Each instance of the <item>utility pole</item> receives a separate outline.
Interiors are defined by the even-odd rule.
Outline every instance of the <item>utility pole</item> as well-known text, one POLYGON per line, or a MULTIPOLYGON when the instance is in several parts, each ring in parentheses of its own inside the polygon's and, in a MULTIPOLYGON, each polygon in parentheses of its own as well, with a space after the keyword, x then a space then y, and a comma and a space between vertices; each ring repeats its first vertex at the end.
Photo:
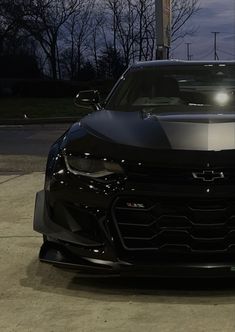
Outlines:
POLYGON ((190 45, 193 43, 185 43, 187 48, 187 60, 191 60, 192 55, 190 51, 190 45))
POLYGON ((169 59, 169 52, 171 44, 171 21, 172 13, 171 0, 155 0, 155 5, 156 27, 156 59, 159 60, 169 59))
POLYGON ((220 32, 215 31, 217 32, 212 32, 212 33, 214 36, 214 60, 219 60, 219 57, 217 51, 217 36, 220 32))

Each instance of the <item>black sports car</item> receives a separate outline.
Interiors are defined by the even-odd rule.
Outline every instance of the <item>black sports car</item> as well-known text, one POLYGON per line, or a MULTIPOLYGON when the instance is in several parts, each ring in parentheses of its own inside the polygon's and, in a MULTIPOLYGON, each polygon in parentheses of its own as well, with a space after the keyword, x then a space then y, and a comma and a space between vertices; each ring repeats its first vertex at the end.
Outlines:
POLYGON ((49 153, 44 190, 37 194, 33 229, 43 234, 44 241, 40 253, 40 260, 62 266, 73 267, 84 272, 117 275, 193 276, 212 277, 235 276, 235 62, 219 62, 155 61, 135 64, 124 73, 104 103, 100 103, 98 93, 94 91, 82 91, 76 97, 77 105, 86 109, 91 113, 75 124, 54 143, 49 153))

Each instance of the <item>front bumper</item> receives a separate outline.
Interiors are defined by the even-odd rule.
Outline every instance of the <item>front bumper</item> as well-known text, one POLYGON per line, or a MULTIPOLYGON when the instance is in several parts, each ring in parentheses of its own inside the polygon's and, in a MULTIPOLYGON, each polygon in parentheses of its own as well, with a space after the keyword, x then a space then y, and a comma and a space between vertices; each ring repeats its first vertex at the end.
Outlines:
POLYGON ((207 261, 206 263, 198 262, 191 262, 187 261, 183 262, 172 261, 154 260, 143 261, 124 260, 119 258, 112 243, 101 243, 93 241, 88 242, 78 235, 67 231, 60 226, 54 223, 50 218, 46 205, 45 192, 43 190, 37 194, 36 200, 34 220, 34 230, 45 235, 48 239, 43 244, 41 248, 39 257, 42 262, 50 263, 58 267, 75 269, 87 275, 118 276, 128 276, 139 277, 143 276, 150 277, 168 277, 193 278, 197 277, 204 278, 214 278, 235 277, 235 259, 224 262, 207 261))
POLYGON ((123 261, 109 261, 87 257, 74 257, 69 254, 63 246, 59 246, 49 242, 45 242, 40 251, 40 260, 43 262, 49 263, 62 268, 74 269, 86 275, 128 277, 146 277, 189 278, 228 278, 226 277, 235 278, 235 262, 230 264, 191 264, 186 265, 176 264, 158 264, 158 263, 150 265, 143 264, 141 265, 133 264, 123 261))

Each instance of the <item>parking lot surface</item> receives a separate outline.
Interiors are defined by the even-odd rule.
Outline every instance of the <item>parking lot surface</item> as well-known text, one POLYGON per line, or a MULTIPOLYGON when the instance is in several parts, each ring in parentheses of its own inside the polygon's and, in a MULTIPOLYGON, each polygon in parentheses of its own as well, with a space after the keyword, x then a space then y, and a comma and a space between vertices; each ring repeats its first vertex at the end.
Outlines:
MULTIPOLYGON (((195 280, 129 279, 84 277, 73 271, 66 271, 38 262, 38 253, 42 240, 41 235, 32 231, 32 224, 35 193, 43 187, 43 170, 45 166, 45 153, 34 155, 29 147, 25 147, 19 155, 16 150, 8 154, 4 153, 0 154, 0 331, 6 332, 49 331, 65 331, 94 332, 105 331, 136 332, 140 331, 153 332, 181 332, 185 331, 196 332, 235 332, 235 280, 195 280)), ((38 139, 37 143, 43 151, 47 151, 50 140, 38 139)), ((58 134, 58 128, 55 132, 50 134, 52 138, 58 134)))
POLYGON ((0 154, 13 155, 32 155, 43 156, 47 155, 50 145, 66 131, 70 126, 69 124, 58 124, 54 125, 52 124, 50 125, 33 125, 5 126, 0 126, 0 154))

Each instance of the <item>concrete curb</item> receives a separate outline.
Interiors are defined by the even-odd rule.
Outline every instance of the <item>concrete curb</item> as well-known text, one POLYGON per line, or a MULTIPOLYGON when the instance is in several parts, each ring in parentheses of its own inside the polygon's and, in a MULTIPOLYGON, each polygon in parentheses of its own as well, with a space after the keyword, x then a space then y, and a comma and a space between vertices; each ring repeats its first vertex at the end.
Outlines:
POLYGON ((37 118, 19 119, 0 119, 0 125, 23 125, 42 124, 54 124, 69 123, 73 123, 79 121, 79 118, 77 117, 57 117, 55 118, 37 118))

